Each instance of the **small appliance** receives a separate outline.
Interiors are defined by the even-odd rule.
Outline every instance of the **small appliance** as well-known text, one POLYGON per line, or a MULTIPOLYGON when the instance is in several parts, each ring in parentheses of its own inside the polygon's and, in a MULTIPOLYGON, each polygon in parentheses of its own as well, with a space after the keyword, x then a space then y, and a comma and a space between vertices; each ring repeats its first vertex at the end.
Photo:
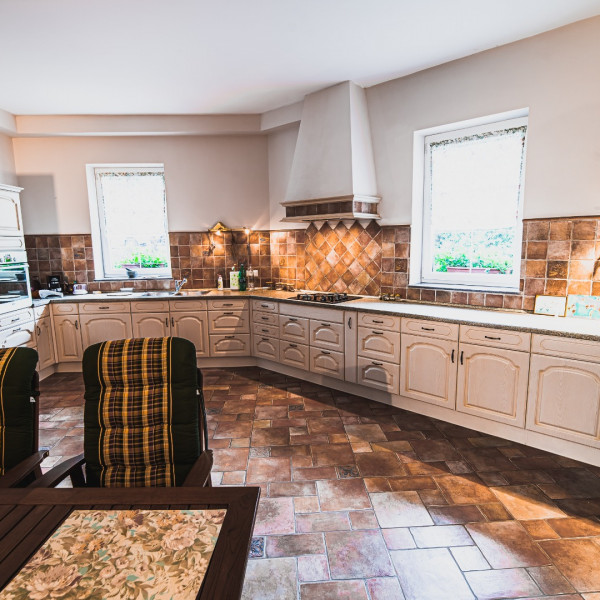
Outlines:
POLYGON ((22 250, 13 250, 8 253, 0 254, 0 312, 7 312, 18 309, 31 306, 32 301, 26 251, 22 250))

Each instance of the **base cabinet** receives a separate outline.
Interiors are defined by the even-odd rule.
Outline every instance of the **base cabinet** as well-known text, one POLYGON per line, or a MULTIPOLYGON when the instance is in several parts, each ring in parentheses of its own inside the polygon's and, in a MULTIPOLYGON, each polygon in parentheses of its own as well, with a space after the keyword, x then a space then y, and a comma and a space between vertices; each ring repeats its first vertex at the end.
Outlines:
POLYGON ((279 340, 267 337, 254 336, 253 341, 253 356, 264 358, 274 361, 279 361, 279 340))
POLYGON ((461 343, 459 347, 459 357, 456 407, 458 411, 524 428, 527 399, 527 390, 529 367, 529 353, 461 343))
POLYGON ((531 360, 526 429, 533 431, 600 448, 600 365, 577 360, 532 354, 531 360))
POLYGON ((56 360, 58 363, 67 362, 78 362, 82 361, 83 351, 81 334, 78 315, 62 315, 58 316, 54 315, 53 320, 56 350, 56 360))
POLYGON ((406 334, 402 334, 401 340, 400 395, 449 408, 454 410, 456 402, 456 387, 457 371, 456 367, 457 345, 455 341, 431 338, 406 334))
POLYGON ((357 383, 386 392, 394 394, 398 394, 399 390, 399 384, 400 370, 398 364, 394 364, 370 359, 358 356, 358 379, 357 383))
POLYGON ((39 370, 42 370, 52 366, 55 362, 54 348, 53 344, 52 335, 51 321, 50 317, 45 317, 37 321, 35 329, 36 333, 36 337, 37 349, 39 357, 39 370))
POLYGON ((310 359, 309 352, 309 347, 305 345, 286 342, 282 340, 280 343, 280 362, 290 366, 305 370, 309 370, 309 363, 310 359))
POLYGON ((318 348, 310 347, 310 371, 321 374, 338 379, 344 380, 344 357, 343 353, 324 350, 318 348))
POLYGON ((150 337, 148 338, 166 337, 171 334, 170 328, 169 313, 154 313, 142 312, 132 314, 132 323, 133 337, 137 338, 150 337))
POLYGON ((131 314, 127 313, 110 313, 106 314, 85 314, 80 316, 81 330, 82 339, 84 348, 99 342, 106 341, 130 338, 133 336, 131 314))
POLYGON ((210 357, 224 357, 251 356, 250 334, 230 334, 228 335, 210 335, 210 357))
POLYGON ((208 316, 206 312, 196 311, 198 312, 182 312, 172 313, 170 318, 171 330, 170 335, 187 339, 193 342, 196 348, 196 356, 199 358, 204 358, 209 356, 208 316))

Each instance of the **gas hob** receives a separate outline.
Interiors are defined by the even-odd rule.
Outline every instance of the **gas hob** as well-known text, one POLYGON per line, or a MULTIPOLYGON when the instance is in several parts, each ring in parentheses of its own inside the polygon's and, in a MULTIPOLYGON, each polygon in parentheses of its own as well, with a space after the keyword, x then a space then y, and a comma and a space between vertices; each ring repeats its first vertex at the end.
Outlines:
POLYGON ((301 292, 295 296, 291 296, 289 299, 305 301, 326 304, 337 304, 361 298, 358 296, 350 296, 346 293, 311 292, 301 292))

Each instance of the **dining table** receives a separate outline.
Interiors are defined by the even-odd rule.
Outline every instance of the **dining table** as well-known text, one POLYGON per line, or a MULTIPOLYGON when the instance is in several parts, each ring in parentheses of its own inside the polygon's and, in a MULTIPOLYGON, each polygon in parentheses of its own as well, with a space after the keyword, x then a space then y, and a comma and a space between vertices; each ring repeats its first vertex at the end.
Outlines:
MULTIPOLYGON (((199 588, 179 587, 173 597, 218 600, 237 599, 241 597, 260 492, 259 487, 211 487, 139 488, 13 488, 0 490, 0 599, 21 597, 12 590, 21 585, 29 585, 29 592, 21 591, 24 597, 45 597, 43 586, 58 586, 57 580, 66 576, 59 562, 64 561, 75 569, 75 578, 64 585, 86 584, 88 590, 97 585, 89 570, 90 556, 103 567, 99 577, 118 577, 119 565, 130 565, 129 569, 137 568, 136 575, 126 576, 127 567, 123 567, 121 584, 125 592, 114 597, 135 597, 131 587, 139 582, 141 564, 153 569, 157 563, 163 567, 164 573, 147 575, 144 584, 151 590, 146 597, 152 597, 151 584, 173 572, 181 575, 182 565, 188 569, 203 567, 200 576, 193 580, 199 588), (117 542, 119 526, 128 543, 134 542, 135 560, 127 563, 127 558, 117 542), (208 554, 194 553, 195 533, 201 530, 210 546, 208 554), (47 581, 31 583, 31 579, 56 562, 58 570, 45 572, 47 581), (138 543, 134 536, 145 527, 146 545, 138 543), (190 518, 203 526, 190 529, 190 518), (116 528, 109 536, 103 528, 107 525, 116 528), (117 558, 111 562, 106 559, 111 555, 117 558), (87 531, 79 531, 77 527, 88 527, 87 531)), ((46 597, 62 597, 60 590, 50 589, 46 597)), ((90 594, 90 598, 103 596, 90 594)))

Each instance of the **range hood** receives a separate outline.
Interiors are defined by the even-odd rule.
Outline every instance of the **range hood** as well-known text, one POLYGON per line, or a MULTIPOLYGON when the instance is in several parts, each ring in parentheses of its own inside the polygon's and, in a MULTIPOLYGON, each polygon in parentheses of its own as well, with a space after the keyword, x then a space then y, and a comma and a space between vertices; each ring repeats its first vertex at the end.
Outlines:
POLYGON ((381 199, 377 194, 375 170, 365 90, 348 81, 306 96, 304 101, 298 137, 285 202, 286 216, 282 221, 301 222, 343 219, 379 219, 378 204, 381 199))

